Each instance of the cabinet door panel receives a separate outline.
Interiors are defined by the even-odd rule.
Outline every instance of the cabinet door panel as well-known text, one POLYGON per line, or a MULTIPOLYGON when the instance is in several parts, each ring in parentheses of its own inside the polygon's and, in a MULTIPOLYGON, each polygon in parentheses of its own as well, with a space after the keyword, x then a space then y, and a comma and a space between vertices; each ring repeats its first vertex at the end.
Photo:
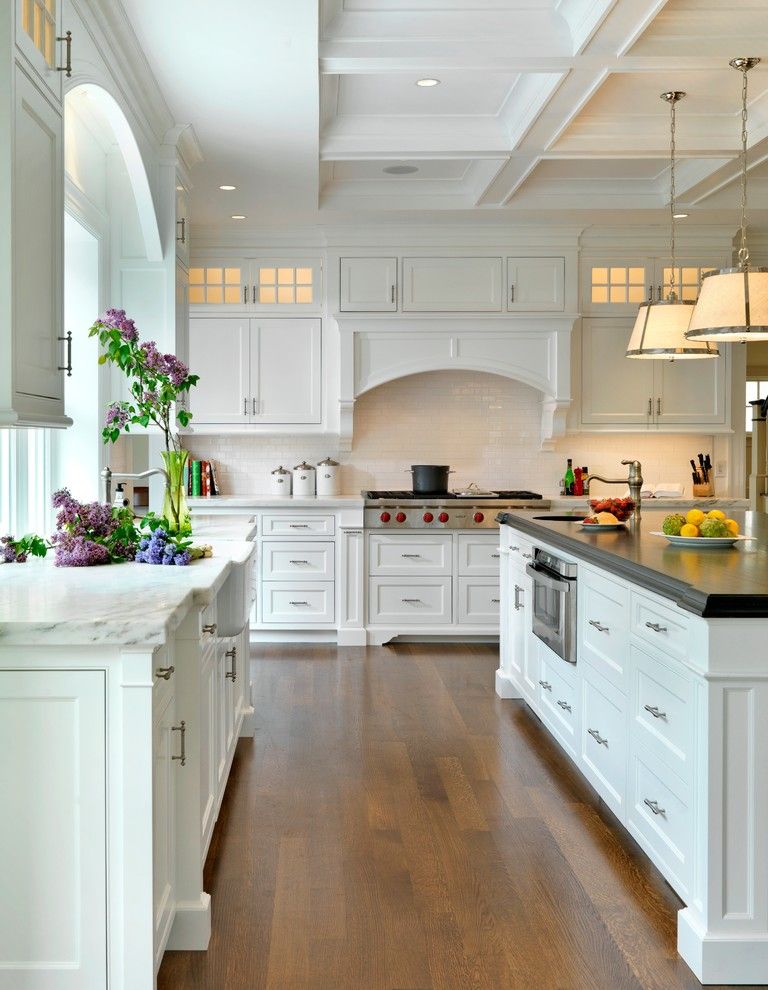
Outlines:
POLYGON ((549 258, 545 257, 531 258, 509 257, 507 261, 508 275, 508 286, 507 309, 511 311, 562 311, 564 307, 564 283, 565 263, 562 257, 549 258))
POLYGON ((654 362, 656 374, 656 397, 654 401, 655 420, 658 425, 721 424, 726 422, 726 391, 727 359, 722 352, 720 358, 692 360, 654 362))
POLYGON ((176 796, 174 750, 180 746, 179 733, 173 731, 175 720, 175 695, 166 682, 158 679, 153 692, 153 739, 152 743, 153 763, 153 910, 155 965, 159 965, 175 914, 175 874, 176 870, 175 807, 176 796))
POLYGON ((190 407, 194 417, 193 426, 197 423, 247 423, 250 409, 249 366, 248 362, 249 332, 247 320, 232 318, 192 318, 189 324, 189 360, 191 372, 200 375, 200 383, 190 390, 190 407))
POLYGON ((474 258, 463 257, 459 258, 403 258, 403 310, 433 312, 479 311, 500 312, 502 308, 502 258, 482 257, 474 258))
POLYGON ((626 359, 626 350, 632 327, 632 320, 584 319, 582 328, 582 423, 589 424, 648 426, 652 416, 654 389, 654 361, 626 359))
POLYGON ((186 264, 189 258, 189 227, 190 223, 189 214, 189 192, 181 185, 177 183, 176 189, 175 212, 176 229, 175 234, 176 254, 179 259, 186 264))
POLYGON ((340 311, 395 311, 397 307, 397 258, 342 258, 340 264, 340 311))
POLYGON ((16 78, 14 165, 13 328, 15 344, 16 390, 20 393, 63 401, 63 348, 57 338, 62 335, 63 295, 63 195, 62 118, 18 68, 16 78))
POLYGON ((321 422, 321 321, 310 319, 266 319, 251 321, 250 366, 251 396, 251 423, 285 423, 308 424, 321 422))
POLYGON ((61 23, 61 10, 64 0, 12 0, 16 10, 16 44, 20 52, 24 55, 38 82, 43 85, 57 103, 61 102, 62 84, 62 73, 57 70, 57 65, 63 65, 66 54, 65 45, 55 40, 63 34, 61 23))

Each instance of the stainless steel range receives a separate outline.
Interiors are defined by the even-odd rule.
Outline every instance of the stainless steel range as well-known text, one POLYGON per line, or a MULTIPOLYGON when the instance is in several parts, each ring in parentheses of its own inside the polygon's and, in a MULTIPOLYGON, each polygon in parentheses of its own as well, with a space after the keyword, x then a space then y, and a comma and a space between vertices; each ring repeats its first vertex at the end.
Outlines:
POLYGON ((435 495, 418 494, 411 491, 364 491, 365 505, 364 517, 366 529, 414 530, 497 529, 496 515, 501 511, 527 509, 548 510, 551 504, 539 494, 523 490, 499 490, 491 492, 471 491, 465 493, 454 492, 435 495))

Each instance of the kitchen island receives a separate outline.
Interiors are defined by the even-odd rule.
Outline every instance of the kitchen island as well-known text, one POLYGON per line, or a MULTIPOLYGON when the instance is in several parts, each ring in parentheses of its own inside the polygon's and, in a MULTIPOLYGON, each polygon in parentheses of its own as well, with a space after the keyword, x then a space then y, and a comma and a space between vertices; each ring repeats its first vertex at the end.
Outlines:
POLYGON ((644 511, 640 523, 612 533, 583 530, 575 522, 547 519, 545 513, 510 513, 501 518, 502 588, 501 664, 497 675, 497 693, 526 701, 621 823, 640 844, 684 902, 678 921, 678 951, 704 984, 766 984, 768 976, 768 516, 734 513, 744 533, 757 538, 726 550, 673 547, 652 532, 660 530, 665 512, 644 511), (553 618, 569 596, 577 602, 571 611, 576 663, 566 663, 554 639, 549 644, 533 633, 535 613, 553 618), (571 565, 572 579, 547 589, 537 572, 537 549, 571 565))
POLYGON ((210 898, 203 888, 203 867, 239 735, 253 733, 248 670, 248 626, 255 544, 247 539, 253 528, 246 521, 229 527, 225 535, 241 539, 210 540, 204 529, 194 535, 199 542, 212 542, 214 555, 179 568, 130 563, 88 568, 56 568, 50 558, 0 566, 0 783, 5 804, 0 829, 0 863, 4 878, 0 904, 0 988, 152 990, 164 948, 206 949, 210 933, 210 898))

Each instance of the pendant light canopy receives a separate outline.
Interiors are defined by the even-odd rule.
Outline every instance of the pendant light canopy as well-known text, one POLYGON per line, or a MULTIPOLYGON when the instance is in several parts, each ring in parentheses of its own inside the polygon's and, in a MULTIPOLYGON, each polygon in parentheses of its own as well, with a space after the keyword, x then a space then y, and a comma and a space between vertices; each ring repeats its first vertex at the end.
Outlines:
POLYGON ((629 358, 659 360, 701 359, 719 356, 717 349, 709 343, 687 340, 685 334, 689 327, 694 307, 694 302, 684 302, 679 299, 675 287, 676 274, 675 237, 677 216, 675 178, 676 152, 676 105, 686 94, 680 91, 667 91, 660 96, 670 107, 670 196, 671 258, 669 291, 666 298, 655 302, 650 299, 640 306, 626 354, 629 358))
POLYGON ((761 59, 754 57, 742 57, 731 60, 730 65, 742 73, 741 231, 741 242, 738 254, 739 266, 709 273, 703 276, 701 290, 685 337, 690 341, 737 341, 768 340, 768 268, 750 268, 747 244, 747 74, 761 59))

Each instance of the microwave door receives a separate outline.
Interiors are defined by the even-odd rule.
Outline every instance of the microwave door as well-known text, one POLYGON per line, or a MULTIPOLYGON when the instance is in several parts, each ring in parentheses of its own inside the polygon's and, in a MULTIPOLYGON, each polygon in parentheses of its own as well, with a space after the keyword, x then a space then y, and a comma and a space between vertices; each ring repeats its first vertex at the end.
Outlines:
POLYGON ((566 629, 568 598, 571 591, 571 582, 562 580, 540 569, 528 565, 527 570, 533 580, 532 632, 558 655, 565 660, 566 646, 566 629))

